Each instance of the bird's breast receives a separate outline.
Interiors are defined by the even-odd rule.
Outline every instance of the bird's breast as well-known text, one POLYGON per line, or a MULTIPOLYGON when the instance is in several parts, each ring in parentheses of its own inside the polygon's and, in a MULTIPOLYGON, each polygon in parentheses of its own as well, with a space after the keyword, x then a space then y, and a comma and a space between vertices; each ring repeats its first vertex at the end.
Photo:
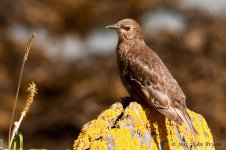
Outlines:
POLYGON ((131 67, 130 69, 131 65, 130 67, 131 61, 133 61, 134 60, 136 55, 134 55, 134 47, 136 44, 136 42, 134 41, 122 41, 124 42, 119 42, 117 46, 116 52, 117 54, 117 59, 118 69, 121 79, 124 78, 128 78, 129 75, 130 77, 131 71, 131 67))
POLYGON ((128 63, 125 58, 119 57, 117 59, 118 69, 120 76, 125 76, 128 72, 128 63))

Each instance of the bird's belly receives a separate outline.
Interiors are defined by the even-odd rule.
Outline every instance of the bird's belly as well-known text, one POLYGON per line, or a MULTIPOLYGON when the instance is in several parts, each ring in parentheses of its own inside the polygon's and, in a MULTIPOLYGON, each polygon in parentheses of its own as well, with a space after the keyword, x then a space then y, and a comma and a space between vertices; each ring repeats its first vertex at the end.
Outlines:
POLYGON ((143 101, 145 97, 144 96, 141 92, 137 85, 131 80, 130 68, 129 68, 127 64, 129 64, 127 59, 124 59, 128 57, 118 57, 117 61, 118 65, 118 70, 122 84, 123 84, 127 91, 130 96, 137 101, 143 101))
POLYGON ((129 95, 135 100, 141 102, 143 102, 145 97, 142 93, 138 88, 137 85, 135 85, 133 81, 131 81, 128 75, 120 75, 121 80, 129 95))

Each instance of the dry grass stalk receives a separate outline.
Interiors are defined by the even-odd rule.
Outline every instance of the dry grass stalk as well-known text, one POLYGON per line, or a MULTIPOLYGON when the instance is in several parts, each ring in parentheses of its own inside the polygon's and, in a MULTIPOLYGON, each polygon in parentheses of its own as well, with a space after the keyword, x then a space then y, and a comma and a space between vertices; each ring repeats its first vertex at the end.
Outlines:
POLYGON ((34 97, 37 93, 37 90, 36 85, 33 81, 29 86, 27 90, 29 93, 28 98, 27 96, 27 101, 24 109, 21 114, 21 115, 25 117, 27 112, 28 112, 31 105, 34 99, 34 97))
POLYGON ((19 121, 15 122, 14 123, 15 127, 14 125, 14 128, 12 132, 12 135, 10 143, 10 148, 12 144, 12 142, 13 140, 18 131, 18 130, 23 119, 26 115, 29 110, 31 105, 33 102, 34 98, 37 93, 37 90, 36 85, 33 81, 30 85, 29 83, 29 86, 27 90, 29 93, 27 99, 26 104, 22 112, 21 111, 21 115, 19 121))
POLYGON ((24 67, 30 51, 32 44, 33 40, 35 37, 35 33, 32 33, 31 37, 30 37, 25 49, 25 52, 21 68, 19 79, 16 93, 14 105, 12 114, 10 122, 9 130, 8 141, 8 149, 12 148, 10 146, 11 136, 12 126, 14 118, 16 108, 17 104, 18 97, 21 83, 23 73, 24 67))

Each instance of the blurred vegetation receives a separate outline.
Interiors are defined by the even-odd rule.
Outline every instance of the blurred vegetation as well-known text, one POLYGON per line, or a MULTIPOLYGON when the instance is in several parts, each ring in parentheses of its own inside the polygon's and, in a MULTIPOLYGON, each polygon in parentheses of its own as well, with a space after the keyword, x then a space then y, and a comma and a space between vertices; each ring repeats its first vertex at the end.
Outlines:
MULTIPOLYGON (((44 28, 48 33, 48 37, 61 39, 64 35, 71 34, 79 35, 81 39, 86 39, 90 32, 97 28, 103 28, 107 25, 114 23, 123 18, 133 18, 141 22, 144 14, 148 12, 152 12, 160 8, 168 8, 181 15, 186 23, 186 30, 179 32, 169 32, 165 30, 160 31, 156 34, 146 34, 146 41, 156 52, 163 60, 171 72, 179 82, 187 97, 187 104, 190 109, 203 115, 206 119, 209 126, 212 131, 215 143, 222 143, 222 149, 226 144, 226 105, 225 101, 226 95, 226 29, 226 12, 216 16, 211 16, 197 9, 179 7, 178 1, 165 1, 133 0, 124 1, 102 0, 84 1, 86 0, 64 0, 66 1, 54 0, 38 1, 33 0, 29 1, 21 0, 15 1, 1 0, 0 17, 0 119, 0 138, 7 139, 7 134, 10 120, 10 113, 13 107, 13 103, 19 74, 20 63, 23 59, 24 47, 25 43, 20 40, 15 40, 9 33, 12 27, 16 25, 21 25, 29 30, 40 28, 44 28)), ((25 138, 24 148, 37 148, 60 149, 71 148, 79 132, 82 125, 94 118, 121 97, 127 94, 120 82, 117 72, 115 56, 114 52, 105 55, 97 54, 70 61, 58 57, 54 58, 47 55, 48 50, 40 46, 36 43, 31 54, 26 66, 22 83, 21 93, 19 106, 17 112, 20 112, 26 102, 26 85, 31 80, 37 83, 39 90, 36 100, 30 113, 24 121, 21 129, 25 138)), ((17 113, 17 119, 21 113, 17 113)), ((110 50, 116 47, 109 47, 110 50)), ((48 43, 42 43, 43 46, 48 43)))

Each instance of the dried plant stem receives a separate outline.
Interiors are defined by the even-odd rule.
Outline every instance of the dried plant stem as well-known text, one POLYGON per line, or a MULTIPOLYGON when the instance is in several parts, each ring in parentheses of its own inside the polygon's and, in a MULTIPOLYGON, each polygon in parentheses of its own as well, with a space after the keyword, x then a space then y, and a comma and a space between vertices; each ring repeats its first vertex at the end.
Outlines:
POLYGON ((24 117, 25 116, 21 115, 19 121, 15 122, 14 123, 15 126, 12 132, 12 136, 10 140, 10 148, 11 148, 13 140, 18 131, 20 125, 24 117))
POLYGON ((29 93, 27 99, 26 104, 21 114, 19 121, 15 122, 14 123, 15 127, 14 125, 14 128, 12 132, 12 135, 10 141, 10 146, 11 148, 12 144, 14 138, 17 133, 21 123, 23 119, 26 115, 26 114, 29 110, 31 105, 33 102, 34 98, 37 93, 37 91, 36 84, 32 82, 33 83, 29 84, 29 86, 27 90, 29 93))
POLYGON ((28 57, 29 52, 32 45, 33 40, 35 36, 35 32, 34 34, 33 32, 27 44, 25 49, 25 53, 22 64, 20 74, 17 88, 15 100, 12 114, 10 122, 8 137, 8 149, 10 150, 11 147, 10 146, 11 136, 12 126, 14 118, 16 108, 18 99, 19 92, 22 78, 25 64, 28 57))

